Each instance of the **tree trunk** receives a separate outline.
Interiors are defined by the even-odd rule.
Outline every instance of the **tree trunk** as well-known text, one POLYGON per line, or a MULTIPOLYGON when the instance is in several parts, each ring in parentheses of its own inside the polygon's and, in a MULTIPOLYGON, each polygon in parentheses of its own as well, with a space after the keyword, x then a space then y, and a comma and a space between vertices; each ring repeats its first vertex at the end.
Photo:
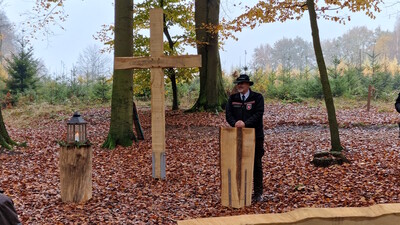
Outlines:
MULTIPOLYGON (((172 89, 173 95, 173 103, 172 110, 179 110, 178 93, 176 81, 176 71, 173 69, 175 68, 168 68, 168 76, 171 82, 172 89)), ((163 32, 167 38, 169 49, 171 53, 174 52, 175 44, 172 39, 169 33, 168 27, 166 23, 165 13, 163 16, 163 24, 164 22, 163 28, 163 32)), ((163 7, 163 1, 161 1, 161 7, 163 7)))
MULTIPOLYGON (((173 103, 172 110, 179 110, 178 93, 176 81, 176 71, 172 68, 168 68, 168 76, 171 82, 172 89, 173 95, 173 103)), ((166 20, 165 13, 163 16, 163 32, 167 39, 170 52, 171 53, 175 52, 174 51, 175 45, 176 42, 173 41, 169 32, 166 20)), ((163 8, 164 8, 164 1, 161 0, 160 3, 160 7, 163 8)))
MULTIPOLYGON (((111 120, 109 133, 107 138, 102 147, 112 149, 117 145, 128 146, 132 146, 132 140, 137 140, 133 132, 133 114, 132 110, 133 106, 133 77, 132 70, 114 70, 111 109, 111 120)), ((133 29, 132 31, 133 18, 132 14, 133 4, 133 0, 115 0, 115 42, 114 57, 133 57, 133 29)))
POLYGON ((222 74, 218 43, 218 33, 209 33, 203 26, 203 24, 217 26, 219 23, 219 16, 220 0, 195 0, 195 14, 197 51, 202 57, 202 66, 200 69, 200 92, 198 100, 192 108, 191 111, 200 111, 204 110, 211 111, 219 111, 224 108, 227 101, 227 96, 224 90, 222 82, 222 74))
POLYGON ((343 148, 340 143, 339 133, 334 104, 331 90, 330 86, 326 67, 321 46, 320 41, 316 15, 314 3, 314 0, 307 0, 307 4, 309 13, 313 41, 314 49, 316 57, 322 85, 324 97, 328 115, 329 126, 330 130, 332 151, 341 151, 343 148))
POLYGON ((12 146, 19 145, 11 139, 6 129, 3 118, 1 108, 0 106, 0 146, 1 146, 9 150, 13 149, 12 148, 12 146))
POLYGON ((173 97, 173 103, 172 110, 177 110, 179 109, 178 96, 178 91, 176 81, 176 73, 174 69, 173 68, 169 68, 168 71, 168 76, 171 82, 173 97))

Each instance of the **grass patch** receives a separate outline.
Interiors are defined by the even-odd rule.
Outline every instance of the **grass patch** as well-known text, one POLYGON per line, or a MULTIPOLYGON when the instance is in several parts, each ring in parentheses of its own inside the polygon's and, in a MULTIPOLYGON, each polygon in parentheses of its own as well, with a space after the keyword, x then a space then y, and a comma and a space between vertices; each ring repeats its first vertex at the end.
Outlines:
POLYGON ((38 103, 26 104, 18 106, 8 109, 3 109, 2 111, 5 124, 13 126, 18 128, 35 127, 35 124, 38 124, 44 118, 57 121, 63 120, 67 119, 71 117, 75 111, 84 111, 91 108, 109 107, 109 104, 96 104, 90 105, 82 103, 77 105, 70 104, 60 105, 54 105, 44 102, 42 103, 38 103))
MULTIPOLYGON (((335 109, 340 110, 341 110, 362 109, 367 110, 367 100, 365 99, 353 99, 338 97, 340 98, 334 98, 335 109)), ((380 112, 393 112, 395 111, 394 104, 395 100, 392 101, 394 102, 383 101, 385 100, 372 100, 371 103, 371 111, 377 110, 375 111, 380 112)), ((324 100, 320 100, 324 107, 325 107, 324 100)))

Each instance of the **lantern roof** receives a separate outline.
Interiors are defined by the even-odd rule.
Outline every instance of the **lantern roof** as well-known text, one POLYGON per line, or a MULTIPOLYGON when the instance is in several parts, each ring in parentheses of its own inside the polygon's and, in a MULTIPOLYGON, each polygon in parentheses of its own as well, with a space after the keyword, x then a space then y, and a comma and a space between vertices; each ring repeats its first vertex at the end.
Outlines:
POLYGON ((83 119, 79 113, 80 112, 75 112, 71 118, 67 123, 68 124, 86 124, 87 122, 83 119))

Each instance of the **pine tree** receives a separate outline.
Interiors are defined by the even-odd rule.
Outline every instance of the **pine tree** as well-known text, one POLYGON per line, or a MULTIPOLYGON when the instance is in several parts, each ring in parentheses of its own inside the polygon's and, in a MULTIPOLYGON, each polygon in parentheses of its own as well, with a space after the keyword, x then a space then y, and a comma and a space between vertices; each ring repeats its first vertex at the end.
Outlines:
POLYGON ((10 58, 6 60, 7 64, 6 66, 6 70, 8 74, 8 79, 6 82, 7 91, 11 91, 11 94, 22 93, 26 92, 28 90, 35 90, 38 79, 37 75, 39 67, 39 61, 33 57, 33 47, 27 47, 25 42, 23 41, 19 41, 20 47, 16 54, 12 53, 10 58))

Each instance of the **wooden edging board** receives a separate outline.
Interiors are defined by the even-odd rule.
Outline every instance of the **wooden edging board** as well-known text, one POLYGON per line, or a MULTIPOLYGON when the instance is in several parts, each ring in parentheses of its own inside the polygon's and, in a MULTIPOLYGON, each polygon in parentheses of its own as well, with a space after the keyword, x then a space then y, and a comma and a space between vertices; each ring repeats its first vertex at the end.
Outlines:
POLYGON ((400 224, 400 204, 380 204, 367 207, 353 207, 331 208, 301 208, 290 212, 277 214, 264 214, 248 215, 224 217, 206 218, 194 219, 182 221, 178 221, 178 225, 249 225, 327 225, 396 225, 400 224))

